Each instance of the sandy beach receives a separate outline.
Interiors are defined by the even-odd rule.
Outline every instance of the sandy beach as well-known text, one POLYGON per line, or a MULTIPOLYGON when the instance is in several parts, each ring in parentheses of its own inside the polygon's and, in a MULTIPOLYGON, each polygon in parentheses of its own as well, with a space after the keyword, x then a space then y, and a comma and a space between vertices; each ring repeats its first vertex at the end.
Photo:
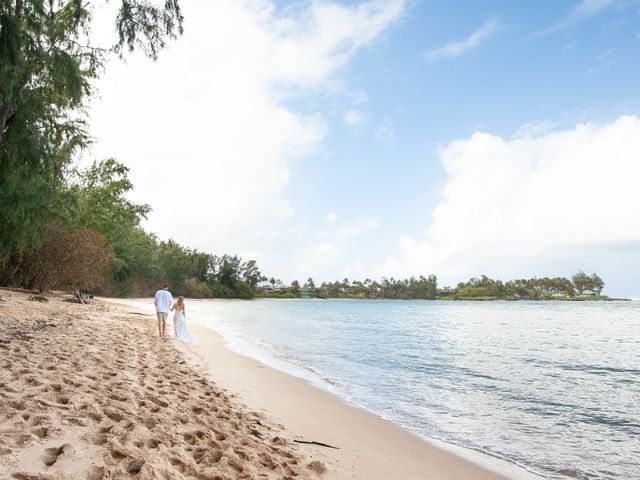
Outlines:
POLYGON ((380 479, 484 479, 526 478, 525 472, 510 465, 473 452, 456 452, 428 442, 305 381, 270 368, 226 348, 224 339, 214 331, 198 325, 189 325, 199 342, 195 345, 180 344, 171 339, 159 339, 152 306, 144 312, 126 303, 96 300, 87 305, 71 304, 54 295, 46 304, 29 300, 29 294, 3 291, 0 306, 0 348, 2 352, 0 427, 3 440, 0 450, 0 478, 31 479, 67 478, 80 479, 121 478, 273 479, 310 478, 375 480, 380 479))
POLYGON ((200 479, 204 480, 317 478, 323 467, 301 454, 296 443, 279 435, 280 431, 259 413, 244 409, 226 392, 188 364, 170 339, 158 339, 156 321, 130 309, 97 301, 84 305, 68 303, 53 295, 47 303, 31 302, 28 294, 3 291, 0 306, 0 348, 2 363, 0 374, 0 478, 21 480, 100 479, 200 479))

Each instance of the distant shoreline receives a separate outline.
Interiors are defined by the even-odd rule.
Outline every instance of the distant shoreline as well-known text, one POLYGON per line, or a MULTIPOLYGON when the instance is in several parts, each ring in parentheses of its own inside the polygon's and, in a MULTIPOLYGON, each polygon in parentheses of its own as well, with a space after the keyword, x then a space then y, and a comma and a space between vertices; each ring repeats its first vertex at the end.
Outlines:
POLYGON ((631 301, 634 299, 628 298, 601 296, 567 297, 545 298, 531 299, 533 298, 511 298, 489 297, 463 297, 459 298, 447 297, 437 297, 434 299, 408 298, 387 298, 369 297, 351 296, 329 297, 307 297, 266 294, 258 294, 253 299, 271 299, 294 300, 364 300, 393 300, 402 301, 421 300, 432 301, 455 302, 468 302, 475 301, 480 302, 495 301, 518 302, 524 301, 541 302, 551 302, 555 301, 564 302, 592 302, 615 301, 631 301))

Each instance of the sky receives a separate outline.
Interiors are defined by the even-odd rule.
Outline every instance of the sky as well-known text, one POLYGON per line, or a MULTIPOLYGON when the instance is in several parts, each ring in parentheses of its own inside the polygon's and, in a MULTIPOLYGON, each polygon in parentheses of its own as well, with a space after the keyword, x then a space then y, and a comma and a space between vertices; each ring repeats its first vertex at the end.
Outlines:
MULTIPOLYGON (((442 287, 485 274, 502 280, 596 272, 606 281, 605 294, 640 297, 640 0, 574 0, 541 2, 388 0, 290 2, 219 0, 212 2, 183 2, 185 35, 169 45, 156 62, 134 53, 124 61, 113 59, 96 85, 99 92, 89 111, 95 144, 85 161, 113 157, 129 166, 135 189, 131 198, 154 208, 144 226, 162 239, 172 238, 189 247, 218 254, 230 253, 257 260, 264 274, 288 281, 381 278, 436 274, 442 287)), ((104 23, 101 35, 112 35, 104 23)))

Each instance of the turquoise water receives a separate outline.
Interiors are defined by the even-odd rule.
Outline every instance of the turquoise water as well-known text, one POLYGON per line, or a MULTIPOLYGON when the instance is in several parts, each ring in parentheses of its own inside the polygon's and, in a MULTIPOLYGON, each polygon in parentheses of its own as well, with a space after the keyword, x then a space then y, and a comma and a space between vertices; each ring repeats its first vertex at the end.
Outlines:
POLYGON ((640 302, 579 303, 559 302, 467 302, 320 300, 259 300, 255 301, 189 301, 190 321, 197 321, 222 332, 234 348, 325 385, 352 402, 424 436, 436 438, 506 459, 550 479, 640 479, 640 302))

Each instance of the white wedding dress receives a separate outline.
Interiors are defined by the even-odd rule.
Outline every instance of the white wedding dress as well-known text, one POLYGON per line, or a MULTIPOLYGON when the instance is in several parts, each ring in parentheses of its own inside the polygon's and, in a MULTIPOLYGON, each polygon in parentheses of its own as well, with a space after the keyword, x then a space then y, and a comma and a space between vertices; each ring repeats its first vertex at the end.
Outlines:
POLYGON ((194 343, 195 339, 189 331, 187 327, 185 319, 184 310, 180 309, 175 309, 174 320, 175 338, 183 342, 187 342, 194 343))

